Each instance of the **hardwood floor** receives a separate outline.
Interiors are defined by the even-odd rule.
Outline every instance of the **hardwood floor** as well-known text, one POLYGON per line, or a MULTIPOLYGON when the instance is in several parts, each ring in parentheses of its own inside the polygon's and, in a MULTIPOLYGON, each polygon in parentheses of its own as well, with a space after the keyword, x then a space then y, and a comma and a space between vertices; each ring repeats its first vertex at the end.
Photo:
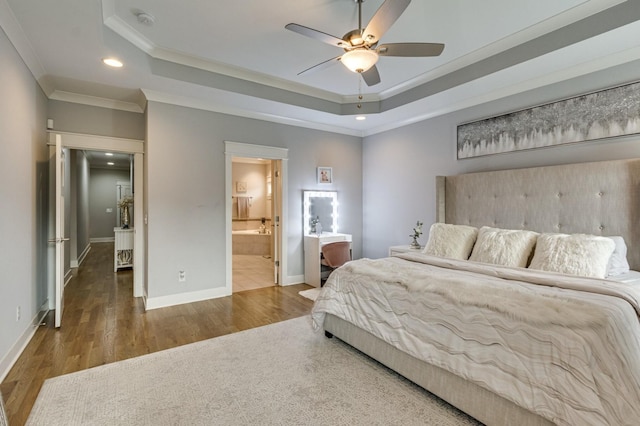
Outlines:
POLYGON ((53 313, 49 312, 46 319, 0 386, 11 426, 24 424, 45 379, 218 336, 310 314, 312 302, 296 294, 301 290, 313 288, 305 284, 282 287, 272 287, 235 293, 229 297, 159 309, 145 312, 142 300, 132 298, 132 270, 123 270, 113 273, 113 243, 94 244, 85 261, 75 273, 65 290, 65 308, 61 328, 57 330, 53 327, 53 313))

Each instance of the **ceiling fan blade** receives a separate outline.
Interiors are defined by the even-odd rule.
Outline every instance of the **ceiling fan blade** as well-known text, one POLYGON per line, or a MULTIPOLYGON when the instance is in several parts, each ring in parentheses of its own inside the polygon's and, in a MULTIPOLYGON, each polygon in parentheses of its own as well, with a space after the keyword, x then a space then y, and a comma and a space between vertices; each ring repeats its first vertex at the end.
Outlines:
POLYGON ((438 43, 391 43, 380 45, 375 51, 381 56, 413 57, 422 57, 439 56, 442 52, 444 48, 444 44, 438 43))
POLYGON ((360 74, 365 82, 368 86, 372 86, 377 84, 381 81, 379 73, 377 68, 375 65, 368 70, 360 74))
POLYGON ((300 75, 304 73, 311 72, 319 71, 320 70, 325 69, 339 62, 341 57, 342 56, 339 56, 332 58, 315 65, 300 72, 296 75, 300 75))
POLYGON ((375 44, 400 16, 408 6, 411 0, 386 0, 376 12, 365 29, 363 35, 365 42, 370 45, 375 44))
POLYGON ((337 47, 343 47, 349 43, 339 38, 323 32, 294 23, 289 23, 284 27, 289 30, 300 34, 320 41, 337 47))

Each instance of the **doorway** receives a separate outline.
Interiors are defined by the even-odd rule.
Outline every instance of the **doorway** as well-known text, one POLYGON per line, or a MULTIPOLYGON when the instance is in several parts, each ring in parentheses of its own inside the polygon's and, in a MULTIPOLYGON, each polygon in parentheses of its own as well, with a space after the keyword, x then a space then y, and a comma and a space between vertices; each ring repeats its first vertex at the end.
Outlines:
POLYGON ((277 277, 274 273, 276 257, 274 253, 275 247, 274 241, 275 233, 274 213, 279 207, 275 205, 279 199, 272 183, 278 180, 274 175, 280 168, 279 160, 269 160, 261 158, 232 157, 232 166, 232 236, 233 278, 232 289, 233 293, 243 291, 275 286, 277 282, 277 277))
POLYGON ((286 211, 286 171, 288 150, 286 149, 230 142, 225 142, 226 172, 226 214, 227 234, 226 238, 227 270, 227 289, 229 293, 286 284, 282 272, 286 270, 286 244, 286 224, 282 213, 286 211))
MULTIPOLYGON (((64 271, 70 263, 70 247, 69 242, 72 230, 68 226, 63 206, 70 200, 65 201, 64 179, 65 173, 60 171, 69 167, 68 156, 61 153, 75 150, 118 152, 133 156, 134 172, 134 201, 142 206, 143 198, 142 194, 143 186, 143 141, 103 137, 93 135, 69 134, 50 132, 49 137, 52 162, 50 200, 50 217, 51 229, 50 241, 54 243, 50 247, 50 267, 48 291, 49 297, 49 308, 56 310, 56 327, 60 327, 64 302, 64 271)), ((133 288, 133 297, 139 297, 143 295, 144 265, 145 252, 144 247, 144 230, 142 226, 139 231, 135 233, 133 242, 136 255, 134 259, 133 288)), ((142 209, 138 209, 135 215, 137 223, 143 223, 142 209)))

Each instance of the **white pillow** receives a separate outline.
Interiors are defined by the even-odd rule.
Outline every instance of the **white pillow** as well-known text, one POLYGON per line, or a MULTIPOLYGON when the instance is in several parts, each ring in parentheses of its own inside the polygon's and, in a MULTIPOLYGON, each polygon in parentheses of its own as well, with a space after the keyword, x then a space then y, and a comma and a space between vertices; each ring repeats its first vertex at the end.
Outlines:
POLYGON ((478 232, 477 228, 464 225, 456 225, 440 223, 434 223, 430 228, 429 237, 428 241, 422 253, 430 255, 463 260, 467 260, 475 242, 478 232))
POLYGON ((623 238, 619 236, 615 236, 611 237, 607 237, 614 241, 615 245, 615 249, 610 258, 607 267, 607 277, 620 275, 630 272, 630 267, 627 258, 627 247, 625 242, 623 238))
POLYGON ((610 238, 591 235, 579 234, 568 235, 564 234, 541 234, 538 238, 533 258, 529 268, 587 277, 604 278, 606 274, 608 261, 615 248, 615 243, 610 238))
POLYGON ((539 233, 525 230, 509 230, 486 227, 479 228, 478 236, 469 260, 506 266, 522 267, 526 267, 536 242, 539 233))

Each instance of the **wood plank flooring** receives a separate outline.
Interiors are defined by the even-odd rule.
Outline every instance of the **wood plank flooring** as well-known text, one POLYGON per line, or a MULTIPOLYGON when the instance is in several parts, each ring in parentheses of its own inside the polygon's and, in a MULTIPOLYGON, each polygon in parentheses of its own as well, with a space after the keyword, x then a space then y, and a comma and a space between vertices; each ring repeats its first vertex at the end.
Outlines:
POLYGON ((142 300, 132 298, 132 270, 113 271, 113 243, 92 244, 91 251, 66 288, 62 328, 57 330, 53 326, 53 312, 49 314, 14 366, 0 386, 11 426, 23 425, 26 420, 45 379, 226 334, 298 317, 309 314, 313 302, 298 295, 299 291, 313 287, 304 284, 282 287, 272 287, 235 293, 229 297, 159 309, 145 312, 142 300))

